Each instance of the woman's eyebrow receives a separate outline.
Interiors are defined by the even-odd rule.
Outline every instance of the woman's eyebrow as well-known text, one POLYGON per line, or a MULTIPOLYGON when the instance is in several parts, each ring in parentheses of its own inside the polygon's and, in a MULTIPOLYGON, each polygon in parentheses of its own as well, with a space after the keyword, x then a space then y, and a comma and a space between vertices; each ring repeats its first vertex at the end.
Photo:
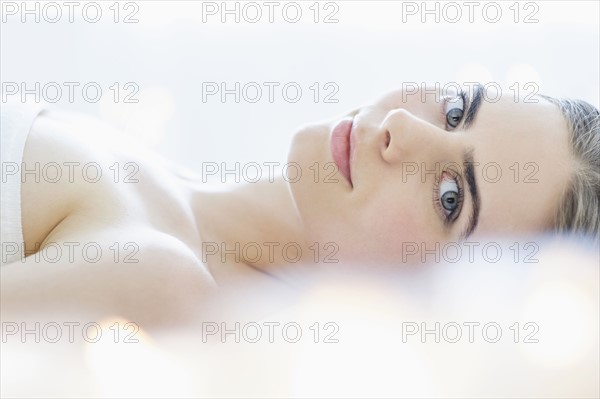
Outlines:
MULTIPOLYGON (((473 123, 477 115, 480 108, 482 102, 483 92, 483 86, 478 83, 475 87, 472 100, 466 102, 470 104, 469 105, 463 126, 463 130, 468 130, 473 123)), ((468 93, 466 96, 468 97, 468 93)))
POLYGON ((481 203, 477 184, 475 178, 474 166, 473 149, 469 148, 463 153, 463 160, 465 167, 465 177, 472 202, 472 208, 471 213, 468 219, 467 226, 463 233, 459 236, 461 241, 468 238, 473 232, 477 226, 481 203))
MULTIPOLYGON (((468 148, 463 154, 463 163, 465 166, 465 178, 472 202, 472 210, 467 222, 467 226, 464 231, 459 237, 463 240, 469 237, 477 227, 481 203, 478 187, 475 177, 473 148, 468 148)), ((471 127, 477 115, 482 103, 483 91, 483 87, 480 83, 475 86, 472 100, 469 101, 468 94, 466 94, 468 104, 469 104, 462 130, 466 130, 471 127)))

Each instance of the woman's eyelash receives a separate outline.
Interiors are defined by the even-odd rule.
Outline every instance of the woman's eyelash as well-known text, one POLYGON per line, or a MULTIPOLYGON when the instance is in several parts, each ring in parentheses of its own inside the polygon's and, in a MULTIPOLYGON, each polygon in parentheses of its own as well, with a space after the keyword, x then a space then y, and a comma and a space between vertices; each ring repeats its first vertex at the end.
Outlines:
POLYGON ((462 208, 464 196, 464 192, 462 186, 462 180, 458 172, 452 171, 445 171, 441 173, 440 177, 435 179, 434 185, 433 196, 433 202, 436 209, 440 215, 444 220, 444 224, 448 226, 456 220, 460 214, 462 208), (440 187, 441 183, 444 178, 444 174, 449 175, 456 183, 458 190, 458 201, 457 206, 455 210, 448 214, 446 212, 441 203, 440 194, 440 187))

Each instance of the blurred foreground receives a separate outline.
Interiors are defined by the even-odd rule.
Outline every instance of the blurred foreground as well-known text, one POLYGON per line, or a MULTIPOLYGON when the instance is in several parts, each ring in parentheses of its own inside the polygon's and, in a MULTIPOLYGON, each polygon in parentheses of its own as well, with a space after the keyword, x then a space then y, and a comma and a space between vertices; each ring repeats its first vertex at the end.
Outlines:
POLYGON ((2 315, 1 392, 3 397, 372 397, 599 397, 599 254, 597 246, 574 241, 544 238, 536 240, 498 240, 502 257, 475 251, 472 260, 462 256, 455 264, 447 254, 438 264, 415 267, 380 267, 376 265, 337 265, 290 277, 288 282, 273 287, 251 286, 228 288, 205 315, 197 316, 193 326, 146 327, 118 317, 93 322, 82 316, 27 315, 22 318, 2 315))

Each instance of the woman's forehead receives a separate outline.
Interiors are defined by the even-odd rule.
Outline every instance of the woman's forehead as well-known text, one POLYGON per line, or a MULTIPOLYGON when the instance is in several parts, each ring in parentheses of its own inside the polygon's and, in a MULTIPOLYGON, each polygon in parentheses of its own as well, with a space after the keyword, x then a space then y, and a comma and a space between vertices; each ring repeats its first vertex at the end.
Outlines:
POLYGON ((475 149, 476 175, 480 188, 481 205, 480 227, 487 231, 539 229, 543 228, 558 205, 562 193, 572 172, 568 127, 559 109, 552 104, 542 99, 538 102, 518 102, 511 99, 504 99, 495 103, 482 105, 477 121, 468 133, 471 144, 475 149))

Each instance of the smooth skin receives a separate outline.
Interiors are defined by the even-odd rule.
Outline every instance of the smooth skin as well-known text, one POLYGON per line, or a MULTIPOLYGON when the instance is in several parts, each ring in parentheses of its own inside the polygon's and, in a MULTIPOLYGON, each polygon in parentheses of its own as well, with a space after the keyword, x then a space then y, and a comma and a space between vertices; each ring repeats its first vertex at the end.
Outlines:
MULTIPOLYGON (((66 178, 57 183, 26 178, 22 186, 22 220, 27 253, 42 252, 1 268, 1 313, 25 311, 83 311, 89 318, 117 314, 143 324, 179 322, 200 311, 201 304, 221 287, 235 281, 275 281, 284 275, 289 258, 281 249, 285 243, 294 243, 302 248, 302 258, 291 265, 295 268, 315 266, 315 243, 320 250, 318 260, 330 255, 341 262, 383 262, 399 264, 404 243, 413 242, 433 248, 436 243, 476 239, 488 234, 540 232, 550 227, 551 218, 572 172, 567 126, 558 109, 540 97, 535 104, 504 98, 496 102, 482 101, 476 116, 472 114, 468 129, 464 129, 469 101, 463 102, 464 113, 456 127, 448 125, 447 113, 461 103, 454 94, 445 106, 441 94, 425 96, 394 91, 369 105, 323 123, 305 126, 295 135, 288 159, 300 165, 304 176, 292 184, 283 179, 243 185, 229 192, 207 191, 198 178, 190 178, 152 154, 139 149, 115 133, 114 140, 108 127, 51 112, 42 113, 34 122, 24 150, 24 165, 73 162, 97 162, 107 177, 93 184, 76 173, 71 181, 66 178), (357 144, 352 155, 352 185, 338 172, 326 175, 331 162, 330 131, 343 117, 353 117, 357 144), (90 263, 75 249, 75 259, 70 262, 65 254, 55 263, 45 259, 55 257, 57 245, 65 249, 67 243, 79 243, 78 249, 90 241, 99 244, 103 254, 98 262, 90 263), (462 187, 460 213, 454 208, 453 222, 447 222, 447 209, 434 203, 441 198, 435 186, 447 192, 462 187), (472 227, 474 202, 466 180, 465 154, 472 156, 474 181, 477 185, 479 209, 476 226, 472 227), (214 248, 237 248, 251 243, 263 248, 263 257, 250 259, 248 253, 222 254, 214 248), (482 165, 493 164, 497 167, 484 177, 482 165), (126 183, 125 175, 134 169, 136 182, 126 183), (315 183, 314 163, 323 171, 315 183), (115 183, 114 164, 118 163, 121 173, 115 183), (123 262, 128 253, 137 263, 123 262), (120 258, 114 260, 116 242, 120 258), (503 177, 495 181, 498 167, 503 177), (464 165, 449 171, 448 165, 464 165), (514 163, 521 172, 516 179, 514 163), (535 164, 535 169, 525 169, 525 165, 535 164), (270 253, 265 243, 275 245, 270 253)), ((476 90, 469 90, 470 100, 477 96, 476 90)))

